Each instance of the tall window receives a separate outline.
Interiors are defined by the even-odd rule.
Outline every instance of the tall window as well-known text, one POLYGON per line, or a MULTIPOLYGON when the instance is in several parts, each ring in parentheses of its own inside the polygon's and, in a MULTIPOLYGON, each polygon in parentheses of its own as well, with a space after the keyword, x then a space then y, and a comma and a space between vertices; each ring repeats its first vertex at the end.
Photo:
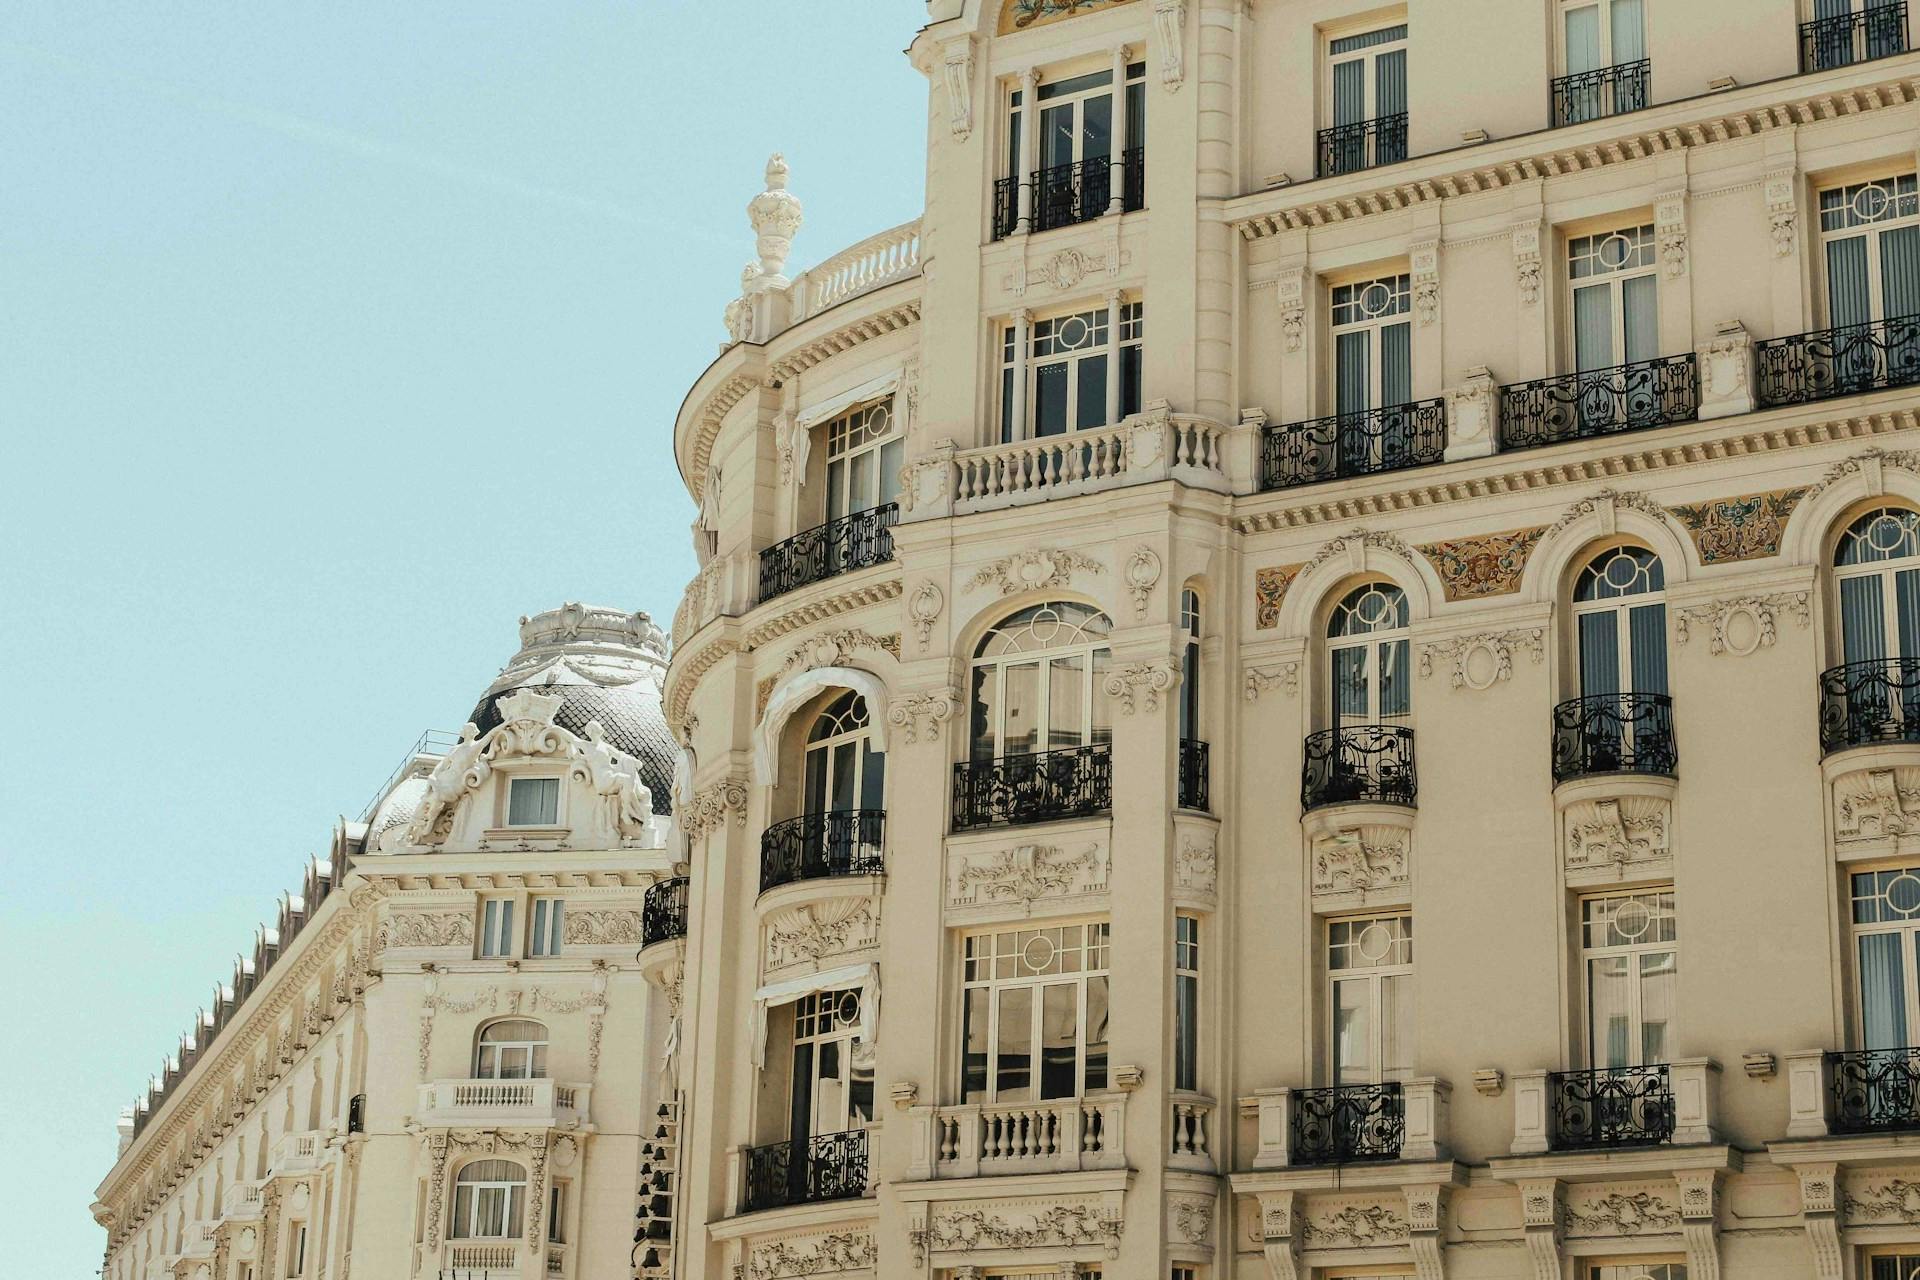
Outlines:
POLYGON ((1412 400, 1410 292, 1410 276, 1401 274, 1372 280, 1335 285, 1331 291, 1331 318, 1333 327, 1335 412, 1343 415, 1408 403, 1412 400))
POLYGON ((1841 327, 1920 314, 1920 180, 1910 174, 1826 189, 1818 194, 1830 326, 1841 327))
MULTIPOLYGON (((1920 1251, 1908 1250, 1875 1254, 1868 1258, 1870 1269, 1867 1280, 1913 1280, 1920 1275, 1920 1251)), ((1683 1268, 1676 1280, 1685 1280, 1683 1268)))
POLYGON ((1581 902, 1583 949, 1587 991, 1590 1065, 1599 1068, 1651 1065, 1666 1062, 1671 1051, 1677 989, 1677 926, 1672 888, 1586 898, 1581 902))
MULTIPOLYGON (((1115 124, 1112 69, 1108 68, 1039 85, 1036 96, 1040 110, 1037 161, 1041 171, 1034 194, 1036 230, 1064 224, 1103 213, 1111 197, 1110 172, 1115 124), (1072 181, 1074 165, 1084 165, 1084 186, 1072 181), (1077 198, 1076 208, 1056 208, 1062 197, 1077 198)), ((1144 147, 1145 62, 1128 65, 1125 86, 1125 151, 1139 151, 1144 147)), ((1022 172, 1022 131, 1027 120, 1023 91, 1017 89, 1011 94, 1006 172, 1017 181, 1033 180, 1022 172)), ((1127 208, 1139 208, 1138 194, 1129 191, 1127 208)))
POLYGON ((872 1056, 855 1042, 860 1019, 860 994, 855 989, 811 994, 794 1003, 793 1070, 791 1084, 790 1137, 799 1144, 809 1137, 864 1127, 872 1121, 874 1084, 872 1056))
POLYGON ((1581 572, 1573 595, 1582 697, 1616 694, 1664 694, 1668 692, 1663 567, 1658 557, 1644 548, 1623 545, 1600 553, 1581 572))
POLYGON ((890 503, 899 497, 899 478, 904 446, 903 438, 895 432, 891 401, 885 400, 847 412, 827 424, 826 520, 831 521, 890 503))
POLYGON ((553 826, 558 822, 559 779, 554 777, 536 778, 516 778, 509 779, 509 795, 507 825, 512 826, 553 826))
POLYGON ((1607 77, 1589 74, 1615 68, 1630 68, 1647 58, 1644 33, 1643 0, 1562 0, 1561 53, 1565 76, 1578 78, 1556 85, 1557 124, 1572 124, 1646 107, 1647 81, 1644 68, 1637 75, 1623 70, 1607 77))
POLYGON ((497 958, 511 956, 513 952, 513 903, 512 899, 497 898, 484 900, 482 911, 482 925, 477 954, 482 958, 497 958))
POLYGON ((1105 921, 968 936, 965 942, 964 965, 963 1089, 965 1102, 1017 1102, 1071 1097, 1108 1087, 1108 925, 1105 921))
POLYGON ((1856 1026, 1859 1047, 1866 1049, 1904 1048, 1913 1044, 1913 1028, 1920 1023, 1920 996, 1916 996, 1916 934, 1920 934, 1920 867, 1904 867, 1854 873, 1850 878, 1851 900, 1859 998, 1856 1026))
POLYGON ((1016 439, 1023 424, 1015 423, 1014 381, 1025 369, 1031 436, 1043 437, 1106 426, 1140 410, 1141 355, 1144 326, 1144 304, 1136 301, 1120 305, 1118 332, 1114 332, 1111 310, 1105 306, 1079 313, 1037 320, 1032 325, 1027 361, 1019 360, 1017 326, 1007 326, 1002 335, 1002 420, 1005 439, 1016 439), (1116 358, 1120 361, 1119 402, 1111 422, 1107 402, 1108 361, 1116 358))
POLYGON ((1403 592, 1391 584, 1375 582, 1356 587, 1335 606, 1328 629, 1334 728, 1368 724, 1404 724, 1410 716, 1408 606, 1403 592))
POLYGON ((1193 916, 1177 915, 1175 919, 1174 952, 1174 1089, 1193 1091, 1198 1090, 1200 946, 1200 921, 1193 916))
POLYGON ((308 1225, 304 1222, 297 1222, 291 1227, 287 1257, 287 1277, 298 1277, 305 1274, 308 1236, 308 1225))
POLYGON ((1397 915, 1329 920, 1327 927, 1327 964, 1331 1021, 1330 1068, 1332 1082, 1341 1085, 1403 1081, 1411 1075, 1413 1047, 1412 929, 1410 915, 1397 915))
MULTIPOLYGON (((1687 1267, 1681 1262, 1659 1262, 1635 1261, 1628 1263, 1609 1263, 1587 1264, 1583 1274, 1583 1280, 1687 1280, 1687 1267)), ((1877 1274, 1873 1280, 1881 1280, 1877 1274)))
POLYGON ((1571 290, 1573 347, 1576 371, 1587 372, 1659 357, 1656 238, 1653 225, 1648 224, 1616 231, 1572 238, 1568 244, 1568 271, 1571 290))
POLYGON ((564 900, 557 897, 538 897, 533 899, 531 925, 528 947, 528 956, 541 957, 557 956, 561 954, 564 916, 564 900))
POLYGON ((564 1215, 568 1186, 566 1180, 555 1180, 549 1184, 546 1222, 547 1240, 551 1243, 560 1244, 565 1243, 564 1215))
POLYGON ((506 1019, 490 1023, 481 1030, 476 1043, 475 1078, 500 1080, 541 1079, 547 1076, 548 1032, 541 1022, 525 1019, 506 1019))
MULTIPOLYGON (((1329 90, 1333 126, 1349 125, 1404 114, 1407 110, 1406 72, 1407 24, 1401 24, 1331 39, 1328 44, 1329 90)), ((1389 157, 1382 156, 1375 163, 1385 163, 1389 157)), ((1391 159, 1405 158, 1403 151, 1391 159)))
POLYGON ((451 1237, 457 1239, 514 1239, 522 1232, 526 1174, 522 1165, 508 1160, 488 1159, 471 1162, 461 1169, 456 1179, 451 1237))
POLYGON ((859 693, 847 692, 835 699, 815 721, 808 735, 804 769, 805 813, 814 814, 862 809, 877 810, 883 808, 885 752, 875 750, 867 704, 859 693))
POLYGON ((1104 684, 1110 657, 1108 638, 1111 624, 1103 613, 1072 601, 1034 605, 1015 614, 986 634, 978 647, 972 669, 971 724, 971 758, 978 760, 1109 742, 1112 729, 1104 684))
POLYGON ((1802 31, 1802 71, 1815 71, 1848 65, 1857 61, 1884 57, 1906 51, 1906 16, 1900 0, 1812 0, 1812 17, 1817 25, 1802 31))
POLYGON ((1920 658, 1920 515, 1907 509, 1884 507, 1866 512, 1851 523, 1841 537, 1835 555, 1843 658, 1846 663, 1920 658))
POLYGON ((1183 638, 1178 734, 1181 739, 1200 739, 1201 657, 1201 622, 1200 599, 1195 591, 1186 588, 1181 595, 1181 627, 1183 638))

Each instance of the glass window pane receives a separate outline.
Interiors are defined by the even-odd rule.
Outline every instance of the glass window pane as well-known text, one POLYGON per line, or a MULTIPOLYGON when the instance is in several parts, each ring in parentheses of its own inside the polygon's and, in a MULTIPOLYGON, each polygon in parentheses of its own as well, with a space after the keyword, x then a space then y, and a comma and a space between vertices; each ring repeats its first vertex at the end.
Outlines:
POLYGON ((1112 150, 1112 98, 1108 96, 1096 96, 1085 99, 1082 104, 1081 159, 1109 158, 1112 150))
POLYGON ((1894 933, 1861 935, 1858 941, 1863 1047, 1869 1049, 1903 1048, 1909 1045, 1907 1022, 1908 999, 1903 951, 1903 935, 1894 933))
POLYGON ((1334 124, 1339 125, 1359 122, 1366 119, 1365 94, 1365 76, 1366 60, 1362 57, 1335 64, 1333 68, 1333 88, 1334 124))
POLYGON ((1382 720, 1390 720, 1407 716, 1410 712, 1409 663, 1409 640, 1402 639, 1377 646, 1377 658, 1379 669, 1380 701, 1379 713, 1382 720))
POLYGON ((1333 1072, 1335 1084, 1371 1083, 1373 1068, 1371 1049, 1371 1029, 1373 986, 1371 980, 1359 979, 1334 983, 1332 1044, 1334 1057, 1333 1072))
POLYGON ((1881 232, 1882 317, 1891 319, 1920 313, 1920 227, 1906 226, 1881 232))
POLYGON ((1092 653, 1091 696, 1088 743, 1107 743, 1111 741, 1110 700, 1105 688, 1106 679, 1111 660, 1110 650, 1100 649, 1092 653))
POLYGON ((1664 605, 1656 604, 1635 607, 1629 610, 1629 628, 1631 647, 1631 675, 1633 691, 1637 693, 1664 694, 1668 691, 1666 655, 1666 630, 1664 605))
POLYGON ((1365 722, 1370 712, 1367 670, 1367 647, 1362 645, 1336 649, 1332 651, 1334 693, 1338 718, 1341 723, 1365 722))
POLYGON ((1599 5, 1595 4, 1565 10, 1566 72, 1572 74, 1599 69, 1602 65, 1599 5))
POLYGON ((857 796, 855 781, 855 774, 861 743, 850 741, 837 744, 832 748, 831 808, 837 811, 849 810, 855 807, 857 796))
POLYGON ((1041 167, 1052 167, 1071 163, 1074 158, 1075 130, 1074 126, 1075 104, 1067 103, 1044 108, 1041 115, 1041 167))
POLYGON ((1381 345, 1381 406, 1408 404, 1413 398, 1411 380, 1411 325, 1403 323, 1387 326, 1380 331, 1381 345))
POLYGON ((1078 362, 1076 371, 1077 393, 1074 424, 1076 429, 1089 429, 1107 425, 1105 383, 1106 379, 1107 357, 1104 353, 1085 357, 1078 362))
POLYGON ((998 993, 997 1043, 995 1049, 995 1095, 998 1101, 1032 1101, 1033 990, 1027 987, 1004 989, 998 993))
POLYGON ((846 506, 849 513, 867 509, 877 504, 875 473, 876 451, 868 449, 851 456, 846 506))
POLYGON ((1174 1088, 1191 1091, 1197 1089, 1198 979, 1190 973, 1176 976, 1175 989, 1175 1021, 1174 1088))
POLYGON ((1004 667, 1005 695, 1005 708, 1002 720, 1000 750, 1002 755, 1029 753, 1039 749, 1040 715, 1040 669, 1037 664, 1023 663, 1004 667))
POLYGON ((818 1084, 812 1120, 812 1130, 814 1134, 837 1132, 845 1127, 845 1103, 842 1053, 844 1044, 837 1040, 824 1040, 818 1044, 818 1084))
POLYGON ((1628 956, 1606 956, 1589 959, 1590 1046, 1591 1062, 1594 1067, 1611 1067, 1636 1065, 1632 1060, 1634 1046, 1631 1031, 1631 975, 1628 956))
POLYGON ((1612 64, 1617 65, 1641 61, 1645 56, 1641 0, 1612 0, 1610 7, 1610 19, 1612 42, 1612 64))
POLYGON ((970 757, 975 760, 990 759, 998 755, 998 730, 1001 717, 998 696, 998 668, 983 667, 973 670, 971 710, 971 738, 970 757))
POLYGON ((1876 575, 1840 578, 1841 620, 1844 658, 1849 662, 1883 659, 1889 656, 1887 649, 1882 579, 1876 575))
POLYGON ((1865 235, 1858 235, 1828 241, 1826 254, 1829 298, 1829 323, 1835 327, 1866 323, 1871 320, 1871 302, 1865 235))
POLYGON ((1049 693, 1048 750, 1079 746, 1083 742, 1086 658, 1080 654, 1055 659, 1049 664, 1048 683, 1049 693))
MULTIPOLYGON (((1087 1026, 1085 1036, 1085 1091, 1098 1091, 1108 1088, 1108 1034, 1110 1011, 1108 977, 1096 974, 1086 979, 1087 1026)), ((1104 958, 1099 958, 1098 964, 1104 968, 1104 958)), ((1093 967, 1095 960, 1090 956, 1089 967, 1093 967)))
POLYGON ((1621 692, 1621 678, 1619 656, 1619 629, 1617 615, 1612 610, 1579 615, 1578 624, 1581 694, 1588 697, 1621 692))
POLYGON ((1595 285, 1574 289, 1574 334, 1576 370, 1582 372, 1606 368, 1620 362, 1615 360, 1612 293, 1609 285, 1595 285))
POLYGON ((1042 994, 1041 1051, 1041 1098, 1075 1097, 1079 1033, 1077 983, 1047 984, 1042 994))
POLYGON ((1645 274, 1622 282, 1625 340, 1624 362, 1632 363, 1653 360, 1661 355, 1658 331, 1658 296, 1657 277, 1645 274))
POLYGON ((962 1087, 964 1103, 977 1103, 985 1101, 988 1081, 989 1027, 989 990, 983 987, 974 987, 966 991, 964 1005, 962 1087))
POLYGON ((1645 1064, 1668 1061, 1671 1023, 1673 1017, 1677 978, 1677 956, 1672 951, 1640 955, 1640 1061, 1645 1064))
POLYGON ((1335 413, 1342 414, 1358 412, 1371 408, 1371 333, 1366 331, 1339 334, 1336 338, 1336 396, 1335 413))
POLYGON ((1034 377, 1033 435, 1046 436, 1064 433, 1067 427, 1068 403, 1068 366, 1064 361, 1037 366, 1034 377))
POLYGON ((1382 117, 1405 113, 1407 109, 1406 78, 1406 53, 1404 48, 1380 54, 1375 61, 1376 88, 1375 116, 1382 117))

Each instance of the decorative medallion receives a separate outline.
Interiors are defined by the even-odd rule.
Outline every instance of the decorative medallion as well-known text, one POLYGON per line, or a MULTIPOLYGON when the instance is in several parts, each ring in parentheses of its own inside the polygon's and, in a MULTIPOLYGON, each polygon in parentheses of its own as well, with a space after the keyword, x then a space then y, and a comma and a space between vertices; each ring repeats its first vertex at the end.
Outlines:
POLYGON ((1787 519, 1808 490, 1805 486, 1672 507, 1672 512, 1690 532, 1703 566, 1778 555, 1787 519))
POLYGON ((1029 549, 982 566, 967 583, 971 589, 992 585, 1003 596, 1021 591, 1068 586, 1076 572, 1101 573, 1105 569, 1099 562, 1078 552, 1062 549, 1029 549))
POLYGON ((1444 597, 1448 602, 1489 597, 1518 592, 1527 560, 1546 530, 1542 526, 1421 545, 1418 550, 1428 559, 1443 582, 1444 597))
POLYGON ((1424 677, 1432 676, 1436 663, 1451 665, 1451 687, 1483 691, 1498 681, 1511 680, 1515 649, 1530 651, 1533 662, 1538 666, 1544 659, 1544 629, 1525 628, 1504 632, 1458 636, 1420 645, 1419 672, 1424 677))
POLYGON ((1777 641, 1777 615, 1784 614, 1795 619, 1803 629, 1810 624, 1810 597, 1808 592, 1797 591, 1733 599, 1676 610, 1674 631, 1676 643, 1687 644, 1695 624, 1708 624, 1711 629, 1709 647, 1712 654, 1731 653, 1736 656, 1748 656, 1764 647, 1771 647, 1777 641))

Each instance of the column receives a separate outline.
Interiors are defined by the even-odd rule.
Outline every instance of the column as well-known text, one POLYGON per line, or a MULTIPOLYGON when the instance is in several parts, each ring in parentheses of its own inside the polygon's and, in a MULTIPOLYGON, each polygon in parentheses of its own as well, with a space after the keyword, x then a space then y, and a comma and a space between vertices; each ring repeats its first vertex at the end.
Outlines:
POLYGON ((1112 290, 1107 295, 1107 319, 1109 336, 1105 386, 1105 423, 1110 427, 1121 421, 1121 355, 1120 330, 1123 306, 1121 290, 1112 290))
MULTIPOLYGON (((1115 216, 1123 212, 1125 188, 1125 141, 1127 134, 1127 109, 1126 78, 1129 50, 1128 45, 1122 44, 1113 51, 1112 64, 1113 104, 1110 143, 1110 186, 1107 213, 1115 216)), ((1110 416, 1109 422, 1118 420, 1110 416)))
POLYGON ((1031 312, 1023 308, 1014 313, 1014 349, 1011 421, 1002 424, 1002 433, 1005 441, 1010 443, 1029 437, 1028 408, 1028 367, 1031 343, 1031 312))
POLYGON ((1037 96, 1038 70, 1029 66, 1020 76, 1022 117, 1017 171, 1013 176, 1016 184, 1017 202, 1016 232, 1028 232, 1033 229, 1034 173, 1037 162, 1040 113, 1037 96))

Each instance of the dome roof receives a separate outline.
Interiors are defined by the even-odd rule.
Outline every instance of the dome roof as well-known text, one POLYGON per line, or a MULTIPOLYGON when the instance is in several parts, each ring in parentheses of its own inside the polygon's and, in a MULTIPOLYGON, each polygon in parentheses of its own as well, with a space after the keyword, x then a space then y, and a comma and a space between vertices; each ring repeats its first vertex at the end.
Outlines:
POLYGON ((677 750, 667 727, 662 696, 667 656, 665 635, 646 613, 572 604, 520 619, 521 648, 481 697, 468 718, 483 735, 502 721, 498 700, 518 689, 533 687, 564 698, 553 723, 583 737, 588 721, 598 720, 611 747, 639 762, 641 779, 651 791, 653 813, 666 816, 671 810, 671 787, 677 750))

